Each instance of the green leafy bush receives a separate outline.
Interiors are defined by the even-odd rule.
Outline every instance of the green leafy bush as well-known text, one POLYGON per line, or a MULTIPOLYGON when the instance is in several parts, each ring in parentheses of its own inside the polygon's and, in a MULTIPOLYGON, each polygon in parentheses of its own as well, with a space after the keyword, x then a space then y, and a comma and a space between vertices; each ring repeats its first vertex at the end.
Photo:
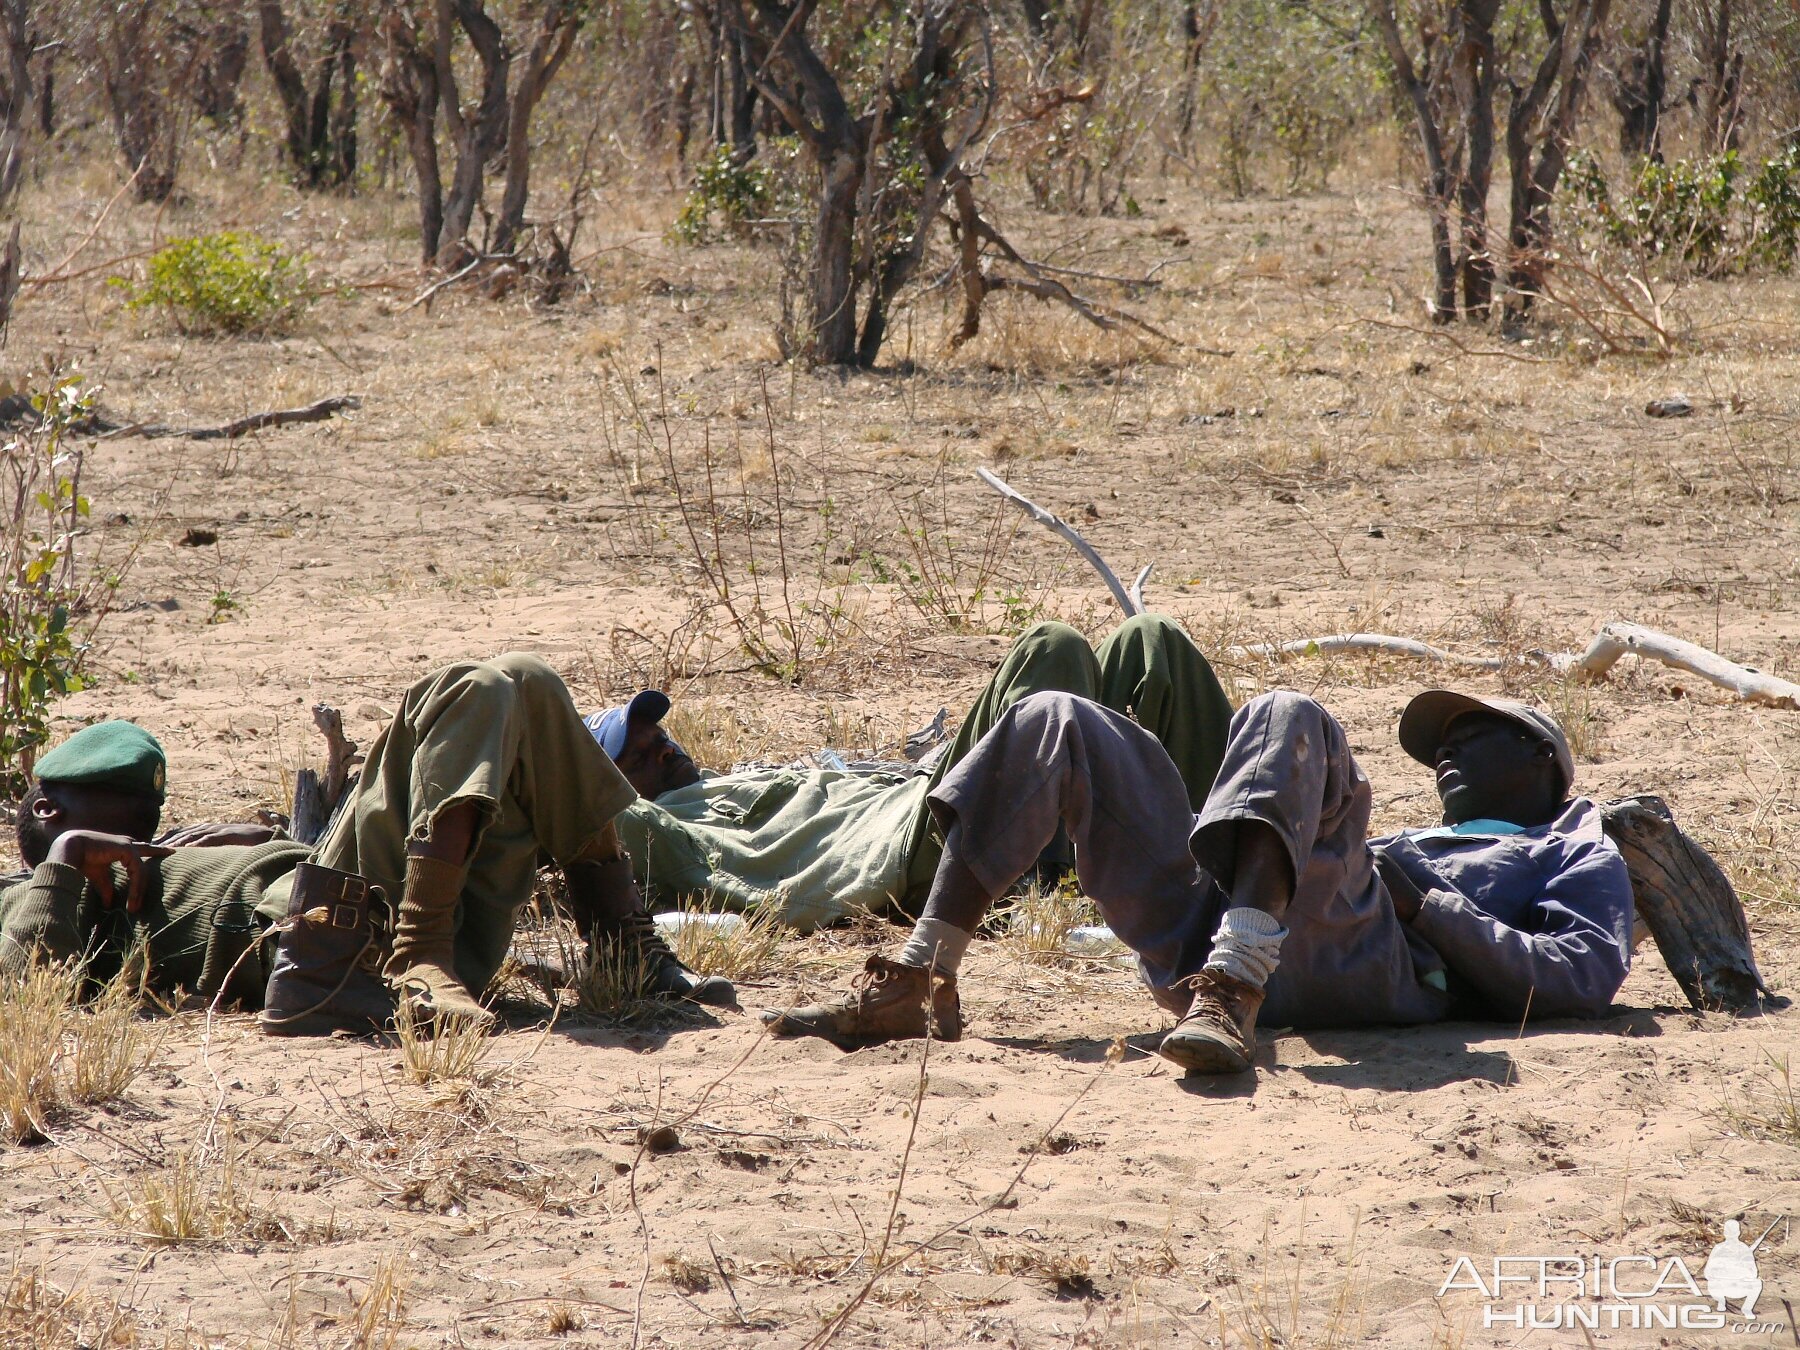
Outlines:
MULTIPOLYGON (((144 285, 131 290, 130 308, 156 307, 168 312, 183 332, 275 332, 290 326, 318 296, 301 258, 257 235, 230 231, 174 240, 150 258, 144 285)), ((114 278, 115 285, 129 286, 122 279, 114 278)))
POLYGON ((1572 159, 1568 178, 1579 226, 1613 245, 1655 258, 1676 259, 1704 275, 1761 268, 1786 271, 1793 265, 1800 240, 1800 150, 1790 148, 1750 169, 1735 150, 1699 159, 1642 162, 1623 189, 1615 192, 1594 156, 1583 154, 1572 159))
POLYGON ((715 214, 721 219, 725 232, 736 237, 746 232, 749 223, 767 214, 773 195, 772 170, 755 160, 737 163, 729 146, 720 145, 697 167, 694 185, 670 230, 674 240, 696 246, 714 237, 711 222, 715 214))
POLYGON ((105 607, 94 602, 111 589, 106 583, 82 585, 76 575, 76 544, 91 507, 80 488, 81 450, 64 445, 68 432, 91 415, 94 394, 71 378, 53 377, 46 390, 32 397, 37 424, 0 445, 0 669, 0 797, 18 797, 28 785, 37 751, 47 739, 50 708, 56 698, 84 687, 83 665, 87 647, 71 629, 72 616, 86 608, 92 621, 105 607))

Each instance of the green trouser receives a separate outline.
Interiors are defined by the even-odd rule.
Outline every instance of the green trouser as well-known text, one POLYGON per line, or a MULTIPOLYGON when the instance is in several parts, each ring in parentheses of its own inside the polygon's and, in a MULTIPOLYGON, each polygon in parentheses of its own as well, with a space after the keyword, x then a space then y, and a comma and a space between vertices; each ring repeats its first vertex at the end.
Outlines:
MULTIPOLYGON (((1146 614, 1126 620, 1095 649, 1071 626, 1052 622, 1038 624, 1020 636, 972 707, 929 781, 934 788, 1014 703, 1032 694, 1049 691, 1075 694, 1132 717, 1157 738, 1181 775, 1194 813, 1200 812, 1223 758, 1232 708, 1211 667, 1183 630, 1168 617, 1146 614)), ((943 838, 924 802, 912 826, 911 854, 902 909, 915 915, 922 906, 942 853, 943 838)))
POLYGON ((456 973, 472 990, 484 990, 506 956, 517 913, 531 897, 540 851, 558 864, 573 860, 637 794, 584 726, 561 677, 537 657, 514 653, 485 662, 458 662, 420 680, 407 691, 392 721, 372 746, 355 792, 315 851, 314 862, 359 874, 387 889, 396 903, 403 894, 408 837, 429 837, 431 823, 443 810, 466 801, 477 804, 481 821, 471 848, 469 872, 456 911, 456 973))

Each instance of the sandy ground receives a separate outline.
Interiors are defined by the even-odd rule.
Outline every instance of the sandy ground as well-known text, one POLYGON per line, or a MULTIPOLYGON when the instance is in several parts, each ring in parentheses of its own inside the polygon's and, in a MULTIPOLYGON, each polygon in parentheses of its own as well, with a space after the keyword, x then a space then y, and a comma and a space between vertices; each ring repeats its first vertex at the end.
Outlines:
MULTIPOLYGON (((979 342, 949 355, 933 308, 912 315, 896 352, 920 366, 839 378, 770 364, 770 257, 754 249, 674 250, 658 237, 667 200, 622 208, 582 294, 553 312, 458 295, 404 310, 416 287, 392 202, 315 202, 221 177, 161 221, 120 212, 92 246, 121 254, 145 238, 231 217, 283 234, 354 291, 323 301, 297 335, 258 342, 184 338, 98 287, 62 289, 17 316, 7 354, 21 368, 48 351, 78 361, 118 418, 201 423, 354 391, 361 412, 228 444, 111 439, 87 451, 97 553, 130 569, 97 641, 98 685, 63 704, 64 725, 127 715, 154 729, 171 752, 171 824, 278 807, 315 746, 306 708, 329 698, 365 742, 408 682, 441 660, 522 647, 551 659, 586 707, 656 682, 687 705, 716 759, 835 746, 887 751, 941 705, 959 714, 1024 620, 1060 616, 1099 634, 1114 617, 1105 593, 1056 540, 1016 522, 971 476, 984 463, 1077 524, 1125 575, 1152 561, 1151 601, 1185 622, 1240 697, 1279 683, 1319 695, 1340 715, 1375 785, 1378 825, 1428 822, 1430 781, 1391 741, 1408 697, 1445 677, 1403 660, 1230 658, 1230 646, 1361 628, 1514 659, 1506 674, 1458 681, 1545 700, 1570 727, 1588 793, 1660 792, 1745 892, 1769 983, 1798 982, 1800 714, 1744 707, 1686 677, 1627 663, 1603 686, 1566 685, 1526 655, 1577 648, 1608 618, 1634 618, 1798 678, 1794 281, 1705 285, 1681 297, 1693 342, 1669 361, 1596 355, 1569 325, 1522 345, 1417 332, 1422 224, 1386 189, 1297 203, 1155 202, 1148 221, 1050 223, 1040 247, 1115 274, 1174 258, 1140 309, 1206 353, 1136 346, 1037 307, 999 308, 979 342), (750 668, 744 630, 789 659, 780 680, 750 668), (1645 401, 1681 390, 1694 417, 1648 420, 1645 401), (717 603, 727 577, 743 624, 717 603)), ((859 1051, 766 1041, 748 1010, 629 1029, 517 1008, 474 1083, 409 1086, 388 1046, 266 1043, 240 1018, 174 1017, 151 1068, 116 1108, 62 1121, 50 1146, 1 1152, 5 1251, 75 1301, 91 1344, 687 1344, 1790 1345, 1795 1336, 1800 1152, 1785 1072, 1800 1013, 1743 1021, 1694 1015, 1647 947, 1606 1022, 1289 1034, 1268 1028, 1253 1081, 1185 1081, 1152 1053, 1162 1017, 1120 968, 1034 965, 983 945, 966 967, 964 1042, 859 1051), (1485 1326, 1479 1294, 1437 1296, 1458 1257, 1594 1253, 1701 1264, 1727 1216, 1765 1238, 1758 1329, 1535 1331, 1485 1326), (146 1244, 116 1209, 195 1143, 238 1153, 239 1232, 184 1247, 146 1244), (673 1120, 681 1146, 650 1155, 637 1131, 673 1120)), ((742 990, 747 1010, 840 983, 884 933, 793 942, 742 990)), ((51 261, 84 233, 111 190, 75 176, 32 199, 51 261)))

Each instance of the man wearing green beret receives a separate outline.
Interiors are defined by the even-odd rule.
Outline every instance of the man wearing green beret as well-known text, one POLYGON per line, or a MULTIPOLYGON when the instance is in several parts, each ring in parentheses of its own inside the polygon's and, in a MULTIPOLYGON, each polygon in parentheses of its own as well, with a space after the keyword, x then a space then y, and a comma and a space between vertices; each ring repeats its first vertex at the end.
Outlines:
POLYGON ((648 993, 728 1003, 734 992, 725 980, 701 980, 675 960, 644 911, 612 822, 636 794, 587 733, 560 677, 536 657, 510 653, 488 662, 455 663, 415 683, 370 751, 360 779, 315 849, 286 840, 204 847, 154 841, 165 788, 166 762, 155 737, 128 722, 89 726, 43 758, 18 820, 19 847, 32 874, 0 892, 0 973, 17 975, 34 959, 88 958, 90 974, 104 979, 138 942, 147 949, 151 985, 279 1007, 264 1028, 286 1034, 365 1026, 372 1019, 365 999, 349 1017, 338 965, 368 951, 346 952, 331 943, 331 916, 345 907, 314 904, 294 878, 304 862, 321 874, 387 894, 395 909, 386 982, 421 1015, 486 1016, 477 1001, 504 959, 518 910, 529 900, 540 852, 559 863, 567 879, 576 919, 591 946, 638 952, 648 993))

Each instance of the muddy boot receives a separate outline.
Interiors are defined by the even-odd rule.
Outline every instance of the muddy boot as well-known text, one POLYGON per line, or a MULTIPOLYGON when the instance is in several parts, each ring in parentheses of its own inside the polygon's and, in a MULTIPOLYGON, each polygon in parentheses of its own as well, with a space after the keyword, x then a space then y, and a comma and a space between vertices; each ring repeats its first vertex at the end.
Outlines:
POLYGON ((715 1006, 735 1006, 736 988, 723 977, 698 975, 680 962, 642 903, 627 854, 601 860, 578 860, 563 865, 572 913, 579 934, 587 941, 591 960, 615 962, 639 981, 641 997, 684 999, 715 1006))
POLYGON ((1203 970, 1191 980, 1195 996, 1187 1013, 1161 1043, 1158 1053, 1192 1072, 1210 1074, 1240 1073, 1252 1069, 1255 1050, 1255 1018, 1264 997, 1264 990, 1215 970, 1203 970))
POLYGON ((786 1036, 808 1035, 823 1037, 845 1046, 865 1045, 895 1039, 933 1038, 945 1041, 959 1041, 963 1028, 955 976, 937 974, 872 955, 847 994, 835 999, 778 1013, 762 1014, 772 1034, 786 1036))
POLYGON ((327 1035, 340 1031, 369 1034, 391 1024, 395 1001, 380 972, 387 953, 388 908, 385 894, 358 875, 303 862, 296 868, 286 920, 279 934, 259 1024, 266 1035, 327 1035))
POLYGON ((415 1023, 427 1023, 445 1015, 486 1024, 494 1020, 455 973, 454 940, 455 911, 468 866, 415 854, 407 856, 405 890, 396 916, 393 951, 383 971, 397 996, 407 1000, 415 1023))

